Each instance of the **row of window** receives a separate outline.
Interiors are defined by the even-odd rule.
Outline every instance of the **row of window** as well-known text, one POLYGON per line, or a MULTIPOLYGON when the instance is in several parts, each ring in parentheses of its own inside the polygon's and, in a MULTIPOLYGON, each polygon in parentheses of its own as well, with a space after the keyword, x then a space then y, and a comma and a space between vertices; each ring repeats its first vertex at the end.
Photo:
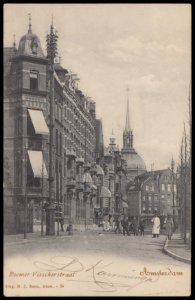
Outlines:
MULTIPOLYGON (((161 191, 166 191, 171 192, 172 190, 172 184, 167 183, 169 184, 162 183, 161 186, 161 191)), ((146 191, 154 191, 154 186, 153 184, 151 185, 146 185, 145 187, 146 191)), ((174 183, 174 192, 176 192, 176 186, 174 183)))
POLYGON ((145 196, 145 194, 142 198, 143 202, 147 200, 149 201, 153 201, 151 200, 154 199, 154 201, 158 201, 158 195, 149 195, 145 196))
POLYGON ((148 186, 150 185, 146 185, 146 188, 145 186, 147 192, 148 191, 154 191, 154 185, 152 184, 153 185, 148 186))
MULTIPOLYGON (((74 135, 74 141, 65 137, 64 142, 64 147, 68 149, 74 148, 78 157, 84 157, 85 153, 91 157, 93 156, 93 152, 90 146, 90 149, 89 146, 89 142, 86 146, 82 143, 81 143, 79 139, 77 139, 74 135)), ((56 129, 55 138, 55 140, 56 154, 61 155, 62 155, 62 151, 63 147, 62 142, 62 133, 57 130, 59 129, 56 129)))
MULTIPOLYGON (((158 201, 159 197, 158 199, 158 195, 143 195, 142 200, 144 203, 147 199, 149 202, 153 200, 151 199, 154 199, 154 201, 158 201)), ((165 200, 165 196, 163 193, 161 196, 162 201, 164 198, 165 200)), ((169 201, 170 197, 170 195, 168 195, 167 197, 166 195, 166 200, 169 201)))
POLYGON ((145 208, 147 207, 142 207, 142 212, 147 213, 153 213, 158 211, 158 208, 157 207, 153 208, 151 207, 145 208))

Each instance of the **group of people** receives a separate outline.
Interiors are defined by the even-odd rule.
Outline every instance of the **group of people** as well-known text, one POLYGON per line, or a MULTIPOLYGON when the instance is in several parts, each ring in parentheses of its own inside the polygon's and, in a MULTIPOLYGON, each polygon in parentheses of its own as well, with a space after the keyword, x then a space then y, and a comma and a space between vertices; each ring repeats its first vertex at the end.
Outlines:
MULTIPOLYGON (((145 225, 143 220, 137 221, 139 220, 135 217, 134 216, 133 220, 128 219, 130 218, 124 217, 121 221, 120 218, 114 220, 110 218, 110 223, 108 220, 104 221, 103 222, 103 230, 106 231, 112 231, 116 233, 120 233, 124 235, 124 237, 127 233, 128 237, 131 233, 135 236, 144 236, 144 233, 145 225)), ((160 219, 156 214, 155 216, 151 221, 153 222, 152 233, 152 237, 155 238, 159 238, 160 233, 161 223, 160 219)), ((164 222, 165 222, 166 231, 168 239, 170 240, 174 230, 174 223, 172 218, 171 215, 168 215, 164 222)))
POLYGON ((133 221, 130 221, 129 218, 125 217, 124 219, 120 220, 119 218, 115 220, 111 220, 110 223, 107 219, 107 221, 103 221, 103 230, 106 231, 112 231, 116 233, 122 233, 123 235, 127 234, 129 236, 131 233, 135 235, 134 236, 142 235, 143 237, 144 233, 144 225, 143 221, 138 222, 137 218, 134 218, 133 221))
MULTIPOLYGON (((174 223, 171 215, 169 213, 168 215, 164 222, 165 224, 167 236, 169 240, 171 239, 174 229, 174 223)), ((156 214, 155 216, 152 220, 153 224, 152 232, 153 238, 157 237, 158 239, 160 232, 160 219, 156 214)))

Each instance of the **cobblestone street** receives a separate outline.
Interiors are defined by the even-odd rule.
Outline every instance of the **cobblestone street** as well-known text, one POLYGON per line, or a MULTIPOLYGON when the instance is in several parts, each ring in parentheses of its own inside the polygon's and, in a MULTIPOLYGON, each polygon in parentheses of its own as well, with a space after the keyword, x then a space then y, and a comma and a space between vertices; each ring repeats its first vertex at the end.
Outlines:
MULTIPOLYGON (((48 295, 98 295, 138 295, 142 294, 147 295, 158 295, 161 289, 160 295, 186 295, 186 290, 190 290, 190 266, 176 260, 164 254, 162 250, 165 242, 165 235, 155 239, 148 235, 143 237, 137 236, 124 236, 120 234, 91 232, 77 232, 72 236, 65 236, 36 240, 25 243, 6 246, 5 261, 5 283, 9 281, 9 285, 14 285, 14 288, 6 288, 6 295, 14 294, 19 294, 20 289, 15 286, 24 284, 28 287, 32 286, 30 292, 33 295, 44 295, 48 288, 48 295), (14 274, 14 272, 28 273, 27 277, 22 277, 14 274), (151 272, 161 272, 157 273, 150 274, 151 272)), ((28 295, 29 289, 22 289, 22 295, 28 295)))

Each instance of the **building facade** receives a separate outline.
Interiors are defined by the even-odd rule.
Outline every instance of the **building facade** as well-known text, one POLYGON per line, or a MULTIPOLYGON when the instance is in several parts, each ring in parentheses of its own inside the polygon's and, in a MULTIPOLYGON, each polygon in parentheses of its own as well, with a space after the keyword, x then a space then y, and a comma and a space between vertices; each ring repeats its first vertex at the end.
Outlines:
MULTIPOLYGON (((28 233, 40 229, 41 222, 45 227, 45 213, 48 202, 49 192, 48 176, 50 167, 49 163, 50 105, 50 87, 51 81, 50 76, 49 61, 43 52, 39 38, 32 31, 30 22, 28 32, 21 38, 17 50, 14 42, 14 47, 4 48, 4 161, 4 213, 5 233, 23 233, 25 225, 28 233)), ((55 210, 55 216, 56 230, 59 230, 59 221, 63 218, 66 226, 72 221, 76 230, 86 228, 93 224, 94 216, 94 203, 97 203, 97 192, 97 188, 91 177, 91 169, 96 160, 95 149, 102 149, 96 142, 96 106, 95 102, 86 98, 76 84, 76 78, 61 65, 59 61, 54 64, 54 96, 53 135, 52 152, 53 158, 51 166, 53 175, 52 200, 55 210)))
POLYGON ((112 133, 108 147, 105 148, 104 155, 104 168, 106 184, 111 192, 111 196, 109 204, 109 215, 115 218, 126 214, 128 205, 126 201, 126 195, 127 173, 127 166, 126 162, 123 158, 116 143, 114 135, 112 130, 112 133))
MULTIPOLYGON (((129 209, 128 213, 130 217, 137 217, 140 219, 148 220, 149 224, 152 217, 156 214, 160 216, 163 221, 168 214, 173 215, 173 209, 175 209, 175 217, 177 214, 176 210, 177 204, 176 183, 173 183, 173 175, 171 169, 167 168, 169 169, 155 171, 151 172, 147 172, 135 177, 133 185, 131 182, 127 187, 127 197, 128 201, 129 209)), ((175 221, 177 222, 177 216, 175 221)))

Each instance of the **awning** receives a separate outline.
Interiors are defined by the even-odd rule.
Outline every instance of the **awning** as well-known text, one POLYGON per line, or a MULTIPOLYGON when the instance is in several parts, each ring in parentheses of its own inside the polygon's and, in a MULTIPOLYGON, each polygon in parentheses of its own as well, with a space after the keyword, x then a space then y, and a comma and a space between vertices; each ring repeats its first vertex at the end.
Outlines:
POLYGON ((95 190, 97 190, 97 186, 96 185, 92 185, 91 188, 95 190))
POLYGON ((36 151, 28 150, 28 154, 30 162, 33 172, 35 178, 42 178, 43 175, 43 178, 48 178, 48 175, 45 164, 43 160, 43 156, 42 151, 36 151))
POLYGON ((123 201, 122 204, 123 208, 128 208, 128 206, 127 202, 123 201))
POLYGON ((104 186, 102 186, 100 196, 102 198, 111 198, 111 193, 109 189, 104 186))
POLYGON ((29 114, 35 130, 36 134, 42 134, 44 135, 49 134, 49 131, 43 114, 42 110, 38 110, 28 109, 29 114))
POLYGON ((102 175, 103 177, 104 173, 104 172, 100 165, 98 165, 97 163, 96 168, 97 175, 102 175))

